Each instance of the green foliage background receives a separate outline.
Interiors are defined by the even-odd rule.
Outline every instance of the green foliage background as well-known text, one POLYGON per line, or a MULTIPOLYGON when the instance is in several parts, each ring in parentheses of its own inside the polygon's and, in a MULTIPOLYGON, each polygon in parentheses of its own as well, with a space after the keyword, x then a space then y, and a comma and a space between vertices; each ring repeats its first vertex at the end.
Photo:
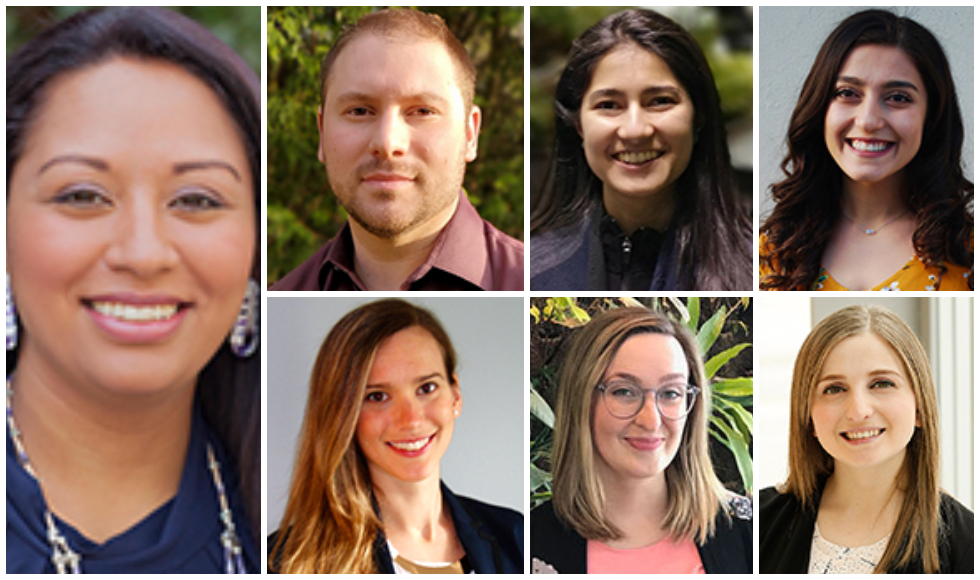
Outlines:
MULTIPOLYGON (((250 64, 257 74, 260 74, 261 58, 261 18, 262 10, 260 6, 187 6, 189 7, 170 7, 198 21, 230 46, 250 64)), ((90 8, 83 6, 19 6, 6 8, 6 43, 7 55, 11 55, 21 45, 47 27, 77 12, 90 8)))
MULTIPOLYGON (((316 110, 319 104, 319 64, 344 26, 378 7, 268 7, 268 160, 268 281, 270 285, 297 266, 340 229, 347 217, 332 195, 323 166, 317 160, 316 110)), ((523 53, 523 7, 418 7, 441 16, 467 48, 477 69, 476 103, 484 112, 477 159, 468 165, 464 185, 470 200, 484 218, 515 238, 523 239, 523 53)))

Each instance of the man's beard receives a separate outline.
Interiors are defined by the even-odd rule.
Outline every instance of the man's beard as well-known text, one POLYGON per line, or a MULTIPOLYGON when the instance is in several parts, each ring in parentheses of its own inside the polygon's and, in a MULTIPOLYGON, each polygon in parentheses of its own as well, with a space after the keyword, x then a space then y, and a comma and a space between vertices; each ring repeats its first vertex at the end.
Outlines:
POLYGON ((379 238, 389 240, 411 231, 451 205, 459 195, 466 166, 465 157, 460 153, 458 168, 453 175, 443 179, 433 179, 432 175, 411 165, 384 160, 366 163, 354 172, 354 184, 337 184, 331 182, 337 199, 347 212, 348 216, 366 231, 379 238), (385 172, 414 177, 413 187, 388 190, 381 188, 369 193, 358 192, 362 177, 375 172, 385 172), (376 211, 380 203, 410 204, 404 215, 392 215, 389 210, 376 211))

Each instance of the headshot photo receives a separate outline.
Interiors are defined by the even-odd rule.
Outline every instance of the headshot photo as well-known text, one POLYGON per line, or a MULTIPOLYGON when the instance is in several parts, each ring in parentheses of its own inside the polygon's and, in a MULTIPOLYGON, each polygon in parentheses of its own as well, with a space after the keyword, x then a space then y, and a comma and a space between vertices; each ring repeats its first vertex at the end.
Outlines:
POLYGON ((691 298, 531 298, 531 408, 530 477, 532 573, 623 574, 652 573, 692 574, 753 572, 752 491, 752 301, 748 298, 691 298))
POLYGON ((764 7, 760 9, 760 101, 769 111, 760 120, 760 290, 865 291, 969 291, 973 289, 974 55, 973 6, 873 8, 847 7, 764 7))
POLYGON ((268 281, 271 290, 382 291, 520 291, 524 289, 523 76, 523 7, 437 7, 424 9, 367 7, 272 7, 268 8, 268 281))
POLYGON ((180 10, 146 7, 87 9, 60 7, 8 7, 6 79, 6 332, 7 358, 6 569, 7 573, 186 574, 261 572, 261 350, 260 346, 261 84, 255 68, 261 61, 260 8, 198 7, 180 10))
POLYGON ((882 573, 974 573, 974 311, 972 298, 809 298, 786 293, 758 298, 756 312, 758 344, 756 409, 759 435, 755 449, 761 573, 859 574, 882 573))
POLYGON ((364 300, 352 298, 288 298, 272 296, 269 301, 268 492, 268 571, 276 573, 524 573, 524 394, 523 333, 526 310, 520 298, 437 298, 364 300))
POLYGON ((531 160, 530 256, 531 290, 578 291, 751 290, 752 284, 752 70, 752 7, 665 7, 654 10, 587 7, 531 7, 531 160))

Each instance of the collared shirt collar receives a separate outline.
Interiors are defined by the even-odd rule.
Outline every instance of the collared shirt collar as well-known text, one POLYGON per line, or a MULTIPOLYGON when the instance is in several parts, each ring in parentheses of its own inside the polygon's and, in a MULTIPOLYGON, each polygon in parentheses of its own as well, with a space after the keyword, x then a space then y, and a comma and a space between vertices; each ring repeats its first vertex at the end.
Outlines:
MULTIPOLYGON (((450 220, 437 237, 428 258, 404 282, 399 290, 410 290, 425 278, 449 275, 473 285, 473 290, 491 290, 487 266, 488 258, 483 221, 461 189, 458 206, 450 220)), ((354 290, 367 290, 354 269, 354 244, 349 224, 345 224, 325 255, 318 272, 319 287, 325 289, 354 290), (346 277, 346 280, 335 280, 336 276, 346 277)))

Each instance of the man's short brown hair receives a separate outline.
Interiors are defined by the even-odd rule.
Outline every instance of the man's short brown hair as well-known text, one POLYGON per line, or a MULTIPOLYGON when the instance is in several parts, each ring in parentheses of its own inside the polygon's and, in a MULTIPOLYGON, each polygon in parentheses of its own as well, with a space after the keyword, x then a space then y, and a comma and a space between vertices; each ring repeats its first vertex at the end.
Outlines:
POLYGON ((321 95, 321 104, 325 102, 327 81, 333 64, 347 44, 362 34, 371 33, 387 38, 406 38, 439 41, 445 46, 456 67, 457 81, 461 91, 466 112, 472 107, 475 91, 476 71, 468 52, 456 36, 450 31, 445 22, 440 16, 411 9, 386 9, 365 15, 354 24, 345 26, 340 35, 321 63, 320 83, 321 95))

